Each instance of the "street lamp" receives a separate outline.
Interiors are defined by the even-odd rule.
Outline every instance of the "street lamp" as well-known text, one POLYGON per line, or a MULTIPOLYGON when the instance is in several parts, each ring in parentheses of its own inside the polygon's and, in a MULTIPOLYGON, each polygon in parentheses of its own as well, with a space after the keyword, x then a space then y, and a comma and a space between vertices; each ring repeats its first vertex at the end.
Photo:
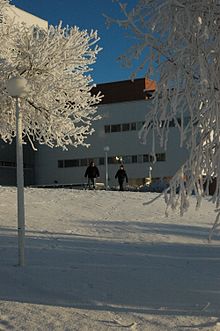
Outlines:
POLYGON ((16 153, 17 175, 17 207, 18 229, 18 266, 24 266, 24 248, 25 226, 25 221, 24 198, 24 185, 23 162, 23 157, 22 134, 22 113, 19 107, 19 98, 24 97, 27 93, 27 80, 21 77, 13 77, 7 81, 6 86, 7 91, 10 96, 15 98, 16 104, 16 153))
POLYGON ((122 163, 123 161, 123 160, 122 156, 116 156, 116 160, 122 163))
POLYGON ((109 146, 105 146, 104 148, 105 156, 105 188, 107 191, 108 187, 108 153, 110 149, 110 148, 109 146))
POLYGON ((149 166, 149 172, 150 184, 152 180, 152 168, 153 170, 152 166, 149 166))

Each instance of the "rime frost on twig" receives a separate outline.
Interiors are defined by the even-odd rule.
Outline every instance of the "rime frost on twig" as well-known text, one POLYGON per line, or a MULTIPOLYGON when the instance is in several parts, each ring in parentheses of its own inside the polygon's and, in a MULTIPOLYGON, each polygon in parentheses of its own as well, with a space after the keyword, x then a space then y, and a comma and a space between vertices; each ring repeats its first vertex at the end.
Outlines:
POLYGON ((170 124, 171 120, 178 129, 180 139, 180 145, 189 149, 189 158, 172 179, 170 183, 170 188, 165 194, 166 207, 179 208, 182 215, 189 207, 189 197, 194 191, 198 208, 203 197, 208 194, 210 182, 216 177, 216 189, 212 199, 218 209, 220 202, 220 78, 220 6, 218 0, 201 0, 197 1, 173 0, 162 1, 158 0, 139 0, 134 8, 130 9, 116 0, 120 5, 120 9, 124 15, 124 19, 120 20, 108 18, 108 23, 116 23, 126 30, 126 34, 133 37, 135 43, 121 59, 124 64, 132 64, 134 59, 140 63, 135 73, 144 67, 146 71, 146 77, 157 81, 157 86, 153 101, 152 109, 146 114, 146 122, 140 133, 140 139, 145 142, 147 137, 152 134, 152 128, 159 138, 161 146, 166 150, 169 137, 170 124))
MULTIPOLYGON (((33 147, 36 142, 53 147, 65 147, 69 145, 86 145, 85 138, 93 132, 92 123, 99 118, 96 113, 98 104, 102 97, 100 93, 94 95, 91 91, 94 86, 90 75, 91 65, 95 63, 97 55, 101 49, 96 44, 99 39, 96 31, 89 32, 85 30, 81 31, 76 27, 62 27, 61 23, 57 27, 51 26, 47 31, 36 26, 30 27, 24 24, 17 24, 7 17, 0 26, 0 36, 1 40, 0 47, 0 96, 1 100, 0 107, 0 137, 5 141, 11 141, 15 134, 15 101, 6 93, 5 83, 11 76, 20 76, 28 79, 29 90, 26 98, 20 100, 20 106, 23 113, 23 136, 31 140, 33 147)), ((7 1, 0 0, 0 13, 5 14, 4 6, 9 6, 7 1)))

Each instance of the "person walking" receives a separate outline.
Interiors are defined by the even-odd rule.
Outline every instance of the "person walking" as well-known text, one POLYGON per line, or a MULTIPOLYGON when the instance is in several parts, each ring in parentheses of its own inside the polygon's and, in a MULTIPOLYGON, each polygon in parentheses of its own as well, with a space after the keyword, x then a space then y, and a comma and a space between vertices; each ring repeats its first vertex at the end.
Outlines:
POLYGON ((119 186, 119 190, 122 191, 124 191, 124 186, 123 188, 124 181, 126 178, 126 183, 128 183, 128 177, 123 165, 122 163, 120 166, 120 167, 117 172, 115 176, 115 179, 118 179, 119 186))
POLYGON ((96 179, 100 176, 99 171, 99 170, 95 164, 93 160, 91 163, 90 161, 90 165, 87 168, 84 176, 85 178, 88 177, 88 185, 89 189, 95 189, 96 187, 96 179))

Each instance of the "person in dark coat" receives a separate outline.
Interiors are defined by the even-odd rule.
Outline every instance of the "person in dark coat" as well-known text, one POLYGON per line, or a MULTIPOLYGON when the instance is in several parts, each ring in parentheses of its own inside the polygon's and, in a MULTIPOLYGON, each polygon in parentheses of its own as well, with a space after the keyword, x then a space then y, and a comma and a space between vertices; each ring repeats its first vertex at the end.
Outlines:
POLYGON ((84 177, 88 177, 88 183, 89 189, 95 189, 96 187, 96 178, 98 178, 100 176, 99 171, 97 167, 93 161, 89 163, 91 164, 87 167, 84 177))
POLYGON ((124 191, 124 186, 123 188, 124 181, 126 178, 126 183, 128 183, 128 177, 123 165, 120 165, 120 167, 115 176, 115 180, 116 178, 118 179, 119 187, 120 187, 119 189, 120 191, 124 191))

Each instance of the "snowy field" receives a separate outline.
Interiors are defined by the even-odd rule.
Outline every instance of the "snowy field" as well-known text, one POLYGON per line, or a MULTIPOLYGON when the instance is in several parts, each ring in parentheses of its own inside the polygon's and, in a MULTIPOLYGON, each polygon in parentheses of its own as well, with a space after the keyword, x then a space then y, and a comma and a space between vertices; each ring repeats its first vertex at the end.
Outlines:
POLYGON ((220 233, 215 233, 211 244, 207 241, 209 230, 215 219, 214 206, 208 201, 203 201, 200 211, 195 211, 193 196, 190 211, 181 218, 177 212, 171 213, 167 218, 164 214, 165 206, 162 196, 149 206, 143 204, 158 195, 153 193, 91 191, 60 189, 25 189, 26 219, 26 264, 24 268, 17 267, 17 244, 16 189, 0 187, 0 258, 1 262, 0 275, 0 330, 43 331, 68 331, 72 330, 83 331, 115 331, 149 331, 220 330, 220 233))

